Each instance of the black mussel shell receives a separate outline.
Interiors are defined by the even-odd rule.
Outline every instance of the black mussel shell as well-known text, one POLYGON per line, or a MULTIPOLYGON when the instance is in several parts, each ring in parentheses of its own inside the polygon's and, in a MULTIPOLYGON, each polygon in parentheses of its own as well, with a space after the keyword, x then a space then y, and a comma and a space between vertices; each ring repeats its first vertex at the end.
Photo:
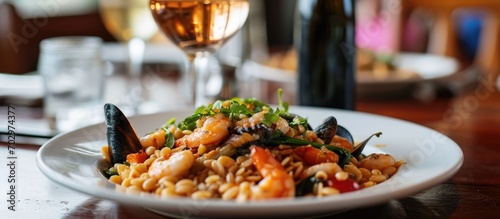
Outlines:
POLYGON ((111 160, 111 164, 122 163, 126 161, 126 156, 131 153, 135 153, 139 152, 142 148, 139 138, 134 129, 131 125, 129 121, 126 117, 118 107, 109 103, 104 104, 105 119, 107 128, 107 132, 108 150, 111 160))
POLYGON ((336 135, 337 135, 346 139, 352 144, 354 144, 354 140, 353 137, 349 131, 344 127, 340 125, 338 125, 337 128, 336 135))
POLYGON ((379 137, 382 133, 383 132, 378 132, 373 134, 363 141, 358 144, 359 145, 354 146, 354 150, 351 153, 352 156, 356 158, 362 154, 362 152, 370 139, 374 136, 379 137))
POLYGON ((335 135, 336 135, 338 126, 336 118, 332 116, 330 116, 320 125, 314 130, 318 137, 323 140, 325 144, 329 144, 332 140, 335 135))

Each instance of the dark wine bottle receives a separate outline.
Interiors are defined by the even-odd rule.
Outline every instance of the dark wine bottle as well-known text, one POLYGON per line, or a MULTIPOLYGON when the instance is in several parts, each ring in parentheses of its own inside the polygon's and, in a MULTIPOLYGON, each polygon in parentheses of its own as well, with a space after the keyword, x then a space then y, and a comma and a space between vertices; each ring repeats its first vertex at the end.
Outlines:
POLYGON ((300 18, 298 25, 299 34, 297 38, 296 45, 299 53, 298 82, 298 105, 325 107, 354 110, 355 100, 355 53, 354 30, 355 26, 354 17, 354 0, 298 0, 297 5, 300 18))

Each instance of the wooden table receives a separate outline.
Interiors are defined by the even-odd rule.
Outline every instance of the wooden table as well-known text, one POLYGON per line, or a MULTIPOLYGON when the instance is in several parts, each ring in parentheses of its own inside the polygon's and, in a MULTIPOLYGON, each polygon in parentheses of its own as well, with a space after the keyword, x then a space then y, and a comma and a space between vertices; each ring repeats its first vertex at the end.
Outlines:
MULTIPOLYGON (((457 174, 449 180, 412 196, 375 206, 352 210, 336 215, 336 218, 359 218, 364 217, 379 218, 497 218, 500 214, 497 206, 500 200, 500 94, 495 87, 481 85, 455 96, 441 97, 431 101, 423 102, 412 99, 369 100, 361 98, 357 103, 357 110, 393 117, 417 123, 437 130, 447 135, 461 146, 465 156, 464 164, 457 174)), ((16 144, 17 168, 15 173, 17 178, 16 213, 7 209, 6 196, 8 171, 5 164, 8 150, 6 142, 2 142, 0 148, 0 178, 0 187, 2 192, 0 208, 0 218, 7 218, 3 215, 11 215, 18 218, 161 218, 161 217, 140 207, 124 206, 116 203, 87 196, 61 186, 47 179, 37 168, 35 159, 39 144, 16 144)))

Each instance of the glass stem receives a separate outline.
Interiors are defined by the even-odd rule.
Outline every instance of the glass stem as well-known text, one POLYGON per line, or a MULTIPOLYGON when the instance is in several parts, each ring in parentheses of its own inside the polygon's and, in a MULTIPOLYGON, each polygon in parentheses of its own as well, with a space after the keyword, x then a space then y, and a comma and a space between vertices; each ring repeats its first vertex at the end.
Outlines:
POLYGON ((128 49, 128 58, 127 67, 130 75, 130 87, 129 94, 130 104, 134 114, 138 114, 140 104, 144 98, 144 92, 142 87, 141 78, 142 66, 145 48, 145 43, 142 39, 134 38, 127 43, 128 49))
POLYGON ((210 53, 206 52, 198 52, 188 56, 189 65, 188 66, 188 81, 191 88, 191 92, 190 96, 195 107, 197 107, 208 104, 210 103, 210 99, 206 97, 205 93, 206 89, 206 85, 209 75, 207 74, 209 58, 210 58, 210 53))
POLYGON ((195 60, 196 54, 188 54, 188 60, 186 68, 186 75, 185 80, 187 83, 186 89, 183 90, 189 94, 187 96, 189 100, 188 102, 193 105, 195 104, 196 96, 196 72, 194 60, 195 60))

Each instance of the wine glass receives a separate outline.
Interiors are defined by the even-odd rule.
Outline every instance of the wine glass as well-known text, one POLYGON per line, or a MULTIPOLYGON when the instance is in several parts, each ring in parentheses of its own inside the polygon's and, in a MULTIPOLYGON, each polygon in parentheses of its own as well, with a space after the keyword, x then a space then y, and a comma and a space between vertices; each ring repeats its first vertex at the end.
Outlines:
POLYGON ((159 28, 172 42, 186 53, 188 58, 187 75, 191 89, 189 95, 193 104, 197 107, 208 103, 211 101, 204 96, 206 83, 208 75, 206 74, 209 57, 214 53, 232 36, 242 27, 246 20, 249 12, 249 4, 248 0, 150 0, 150 5, 153 16, 159 28))
POLYGON ((144 92, 141 85, 141 78, 142 65, 145 48, 145 41, 149 40, 159 30, 152 17, 149 10, 149 0, 99 0, 99 11, 104 24, 107 30, 119 41, 127 44, 127 51, 128 55, 127 62, 127 68, 130 78, 129 88, 127 89, 129 92, 123 101, 131 101, 126 104, 134 114, 138 112, 143 98, 144 92))

